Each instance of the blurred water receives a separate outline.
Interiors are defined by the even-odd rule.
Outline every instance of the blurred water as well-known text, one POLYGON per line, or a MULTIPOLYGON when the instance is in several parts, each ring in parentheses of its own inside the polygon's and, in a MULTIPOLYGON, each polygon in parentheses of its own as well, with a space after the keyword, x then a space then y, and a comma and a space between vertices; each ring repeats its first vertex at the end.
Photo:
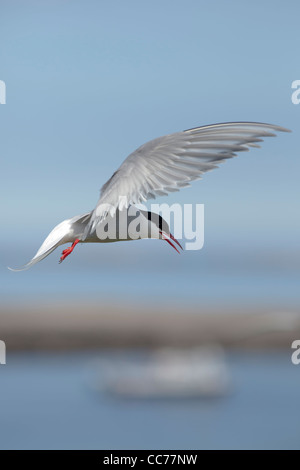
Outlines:
MULTIPOLYGON (((130 400, 113 398, 102 392, 96 392, 92 386, 95 381, 101 381, 101 369, 95 368, 95 360, 112 357, 110 353, 50 354, 9 354, 6 366, 0 366, 0 419, 1 427, 0 445, 2 449, 74 449, 78 448, 89 449, 164 449, 269 448, 300 449, 299 421, 300 417, 299 402, 300 368, 291 364, 290 351, 261 353, 236 353, 226 356, 232 380, 232 394, 223 398, 207 400, 130 400)), ((116 359, 124 358, 124 353, 113 353, 116 359)))
POLYGON ((278 251, 259 248, 247 252, 246 248, 208 246, 199 252, 186 251, 180 256, 164 242, 151 240, 100 245, 93 244, 80 246, 63 264, 57 265, 61 250, 57 250, 40 263, 28 271, 17 273, 6 270, 5 265, 17 266, 28 260, 34 251, 33 247, 10 249, 3 253, 4 259, 3 267, 0 271, 0 293, 2 300, 11 303, 12 301, 25 302, 34 299, 43 302, 54 299, 70 301, 74 299, 83 298, 108 302, 121 298, 123 302, 155 303, 159 300, 169 303, 180 302, 201 305, 212 304, 265 305, 287 308, 292 307, 299 307, 299 302, 300 260, 298 255, 292 252, 278 251))

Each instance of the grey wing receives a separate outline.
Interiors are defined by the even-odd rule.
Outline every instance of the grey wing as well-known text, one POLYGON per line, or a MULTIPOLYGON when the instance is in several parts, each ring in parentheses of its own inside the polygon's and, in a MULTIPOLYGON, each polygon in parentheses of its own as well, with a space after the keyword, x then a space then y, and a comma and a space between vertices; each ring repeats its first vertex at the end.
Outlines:
POLYGON ((210 125, 191 129, 157 138, 146 143, 129 155, 115 173, 102 187, 99 200, 95 209, 92 214, 91 220, 87 230, 93 231, 96 225, 109 213, 113 216, 117 208, 121 210, 132 204, 137 204, 156 197, 166 195, 170 192, 179 191, 182 187, 189 186, 191 181, 201 178, 203 173, 215 168, 224 161, 235 156, 237 152, 246 151, 251 147, 259 147, 258 143, 265 137, 275 136, 274 131, 289 131, 279 126, 269 124, 248 122, 235 122, 210 125))

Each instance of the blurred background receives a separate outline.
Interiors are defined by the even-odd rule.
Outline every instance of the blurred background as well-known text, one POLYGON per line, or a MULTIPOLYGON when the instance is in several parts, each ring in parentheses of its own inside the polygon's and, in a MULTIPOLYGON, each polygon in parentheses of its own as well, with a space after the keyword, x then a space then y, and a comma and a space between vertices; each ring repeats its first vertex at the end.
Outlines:
POLYGON ((0 1, 0 79, 6 81, 6 104, 0 106, 1 203, 0 337, 7 345, 7 365, 0 365, 0 447, 6 449, 74 448, 127 449, 300 448, 299 412, 300 368, 291 363, 291 341, 300 338, 299 266, 299 128, 300 107, 291 103, 291 82, 300 78, 297 51, 300 7, 297 1, 238 2, 170 1, 148 3, 133 1, 0 1), (189 188, 157 202, 203 203, 205 207, 205 245, 201 251, 185 251, 180 257, 165 243, 149 240, 115 244, 78 246, 71 257, 59 266, 59 250, 27 272, 14 273, 6 269, 27 263, 56 223, 94 208, 100 188, 128 154, 144 142, 161 135, 210 123, 239 120, 268 122, 289 128, 294 132, 266 140, 261 147, 228 162, 189 188))

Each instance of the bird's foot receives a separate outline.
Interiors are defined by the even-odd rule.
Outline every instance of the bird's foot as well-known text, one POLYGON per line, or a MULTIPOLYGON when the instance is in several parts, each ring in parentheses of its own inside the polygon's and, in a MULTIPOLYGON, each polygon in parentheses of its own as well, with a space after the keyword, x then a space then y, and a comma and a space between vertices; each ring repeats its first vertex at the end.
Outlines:
POLYGON ((78 239, 76 239, 72 245, 68 248, 62 251, 62 256, 60 257, 59 264, 63 261, 64 261, 65 258, 71 254, 77 244, 80 240, 78 239))

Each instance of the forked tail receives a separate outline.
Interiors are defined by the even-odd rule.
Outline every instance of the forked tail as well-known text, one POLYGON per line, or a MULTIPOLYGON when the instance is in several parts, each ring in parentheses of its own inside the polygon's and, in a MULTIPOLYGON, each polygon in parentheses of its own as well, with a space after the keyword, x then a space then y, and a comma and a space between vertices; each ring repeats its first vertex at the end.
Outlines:
POLYGON ((90 212, 79 216, 76 216, 71 219, 66 220, 57 225, 50 233, 45 240, 35 255, 28 263, 23 266, 19 268, 7 268, 13 271, 22 271, 28 269, 40 261, 45 258, 55 250, 59 246, 65 243, 72 242, 83 232, 85 224, 88 219, 90 212))

